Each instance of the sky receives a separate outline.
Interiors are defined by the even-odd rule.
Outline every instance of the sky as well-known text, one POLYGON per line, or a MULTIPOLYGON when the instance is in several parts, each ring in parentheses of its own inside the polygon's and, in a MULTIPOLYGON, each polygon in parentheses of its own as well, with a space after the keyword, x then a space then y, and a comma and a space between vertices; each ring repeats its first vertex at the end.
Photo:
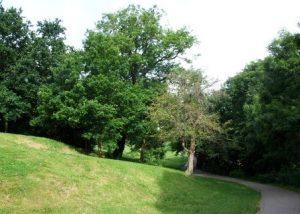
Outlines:
POLYGON ((87 29, 93 29, 96 22, 100 20, 103 13, 113 12, 126 7, 130 4, 137 4, 147 8, 156 5, 165 12, 165 16, 163 17, 162 24, 175 29, 185 26, 197 37, 199 43, 188 52, 193 61, 192 66, 195 68, 201 68, 210 80, 218 80, 216 87, 220 87, 223 82, 230 77, 241 71, 247 63, 264 57, 268 55, 267 46, 276 37, 281 30, 287 30, 293 32, 299 32, 297 25, 300 21, 300 0, 2 0, 5 7, 21 7, 23 10, 23 15, 34 24, 39 20, 59 18, 67 29, 66 34, 66 43, 81 49, 87 29))

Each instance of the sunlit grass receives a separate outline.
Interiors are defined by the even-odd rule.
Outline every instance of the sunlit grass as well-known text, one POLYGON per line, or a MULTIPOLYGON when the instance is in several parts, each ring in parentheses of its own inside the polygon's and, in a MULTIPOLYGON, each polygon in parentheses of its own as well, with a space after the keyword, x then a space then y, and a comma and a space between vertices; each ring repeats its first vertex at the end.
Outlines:
MULTIPOLYGON (((176 154, 176 152, 168 151, 167 151, 164 158, 160 160, 157 160, 147 161, 146 164, 160 166, 168 168, 176 169, 181 170, 183 169, 185 164, 187 161, 187 155, 185 154, 176 154)), ((139 159, 140 155, 138 151, 132 151, 131 152, 130 147, 126 146, 124 150, 123 159, 124 160, 135 162, 139 162, 139 159)))
POLYGON ((73 149, 61 143, 44 138, 7 134, 0 134, 0 213, 96 213, 187 213, 255 213, 259 198, 259 194, 243 186, 204 178, 186 177, 181 171, 129 162, 104 159, 82 155, 78 153, 73 149))

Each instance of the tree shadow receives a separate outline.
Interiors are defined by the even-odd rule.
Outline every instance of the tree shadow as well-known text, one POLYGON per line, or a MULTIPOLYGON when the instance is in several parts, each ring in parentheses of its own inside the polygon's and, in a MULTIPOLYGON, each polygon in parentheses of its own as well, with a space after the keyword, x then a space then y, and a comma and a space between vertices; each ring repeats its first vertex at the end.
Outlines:
POLYGON ((160 189, 160 195, 155 205, 157 209, 163 213, 199 213, 199 206, 203 201, 199 200, 199 195, 197 196, 195 195, 196 191, 195 188, 200 187, 199 182, 197 178, 191 177, 186 177, 183 172, 174 170, 169 170, 167 169, 163 171, 162 176, 158 182, 160 189))
POLYGON ((158 183, 160 190, 160 195, 156 202, 155 206, 161 213, 255 213, 259 199, 259 193, 256 192, 246 187, 236 184, 218 180, 194 176, 188 177, 184 175, 184 173, 177 170, 164 169, 158 183))
POLYGON ((147 164, 147 163, 142 162, 141 163, 139 159, 130 157, 123 157, 119 160, 125 161, 132 162, 136 163, 147 164))

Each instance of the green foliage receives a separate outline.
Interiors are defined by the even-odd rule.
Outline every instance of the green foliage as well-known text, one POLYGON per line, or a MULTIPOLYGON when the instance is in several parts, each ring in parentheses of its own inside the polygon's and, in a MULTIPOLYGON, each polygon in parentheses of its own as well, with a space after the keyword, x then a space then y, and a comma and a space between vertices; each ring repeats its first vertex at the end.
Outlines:
MULTIPOLYGON (((232 170, 256 177, 264 181, 283 182, 287 184, 299 185, 296 181, 299 177, 299 170, 295 166, 299 165, 300 149, 299 144, 300 140, 299 129, 300 111, 300 98, 299 94, 300 88, 300 35, 283 32, 283 33, 269 45, 270 55, 264 59, 250 64, 245 67, 244 71, 227 81, 223 89, 213 94, 210 99, 213 104, 215 111, 219 112, 220 116, 220 121, 223 125, 226 134, 223 138, 224 144, 215 148, 211 148, 219 158, 213 160, 220 165, 226 165, 228 169, 227 173, 232 170)), ((211 157, 205 161, 212 162, 211 157)))
POLYGON ((50 21, 38 21, 35 31, 31 28, 31 24, 22 16, 22 11, 14 8, 5 9, 0 3, 0 54, 0 69, 1 107, 0 118, 3 122, 3 130, 7 129, 9 123, 10 132, 34 132, 53 137, 90 150, 97 145, 100 154, 102 149, 117 158, 121 158, 125 143, 130 144, 133 150, 146 150, 154 156, 159 156, 162 144, 154 138, 156 130, 147 115, 147 110, 154 98, 165 90, 165 78, 178 64, 175 59, 181 55, 197 41, 185 28, 174 30, 162 26, 160 22, 163 13, 155 7, 147 9, 131 5, 114 13, 105 14, 97 24, 95 31, 88 31, 82 51, 76 51, 65 45, 65 28, 61 26, 61 21, 57 19, 50 21))
POLYGON ((140 151, 140 161, 164 157, 165 150, 164 142, 170 141, 173 150, 180 151, 184 145, 198 144, 197 153, 201 158, 200 165, 208 169, 212 168, 219 172, 228 173, 233 170, 249 175, 273 177, 277 181, 282 180, 294 184, 298 176, 300 157, 299 135, 300 105, 300 55, 300 35, 284 32, 269 45, 270 55, 264 59, 251 63, 240 73, 229 79, 221 90, 210 94, 206 92, 207 83, 198 71, 186 71, 180 68, 178 57, 184 57, 185 52, 197 41, 186 28, 174 30, 161 25, 162 11, 154 7, 147 9, 131 5, 114 13, 105 14, 97 24, 95 30, 88 31, 82 50, 77 51, 65 45, 65 28, 61 26, 60 20, 38 22, 35 30, 22 15, 21 9, 10 8, 5 9, 0 2, 0 112, 1 130, 15 132, 33 132, 55 138, 91 150, 96 147, 101 157, 106 150, 106 155, 121 158, 126 143, 134 151, 140 151))
POLYGON ((2 116, 4 124, 5 130, 6 132, 8 128, 8 122, 15 121, 19 118, 26 112, 29 107, 26 103, 22 102, 22 100, 16 94, 9 90, 5 87, 1 85, 0 86, 0 101, 1 99, 0 106, 0 113, 2 116))
POLYGON ((215 122, 216 120, 215 115, 209 113, 204 89, 206 85, 205 81, 199 71, 180 69, 170 77, 170 90, 157 99, 155 103, 152 106, 150 110, 153 122, 157 124, 159 131, 158 135, 163 140, 176 141, 181 138, 187 138, 185 139, 196 138, 203 139, 207 137, 213 132, 218 130, 218 126, 215 122))
MULTIPOLYGON (((135 150, 143 149, 150 150, 155 148, 159 149, 160 145, 153 136, 155 131, 147 115, 147 110, 153 99, 165 89, 165 76, 177 65, 175 61, 176 57, 184 53, 187 48, 191 47, 195 40, 184 28, 176 31, 163 28, 160 24, 161 14, 157 8, 145 9, 130 5, 127 9, 104 15, 97 25, 95 31, 89 31, 84 44, 84 51, 69 53, 54 69, 53 83, 41 88, 39 95, 38 115, 31 123, 36 126, 42 128, 52 136, 61 136, 61 129, 67 130, 71 135, 75 135, 80 144, 91 150, 96 144, 100 153, 103 148, 110 155, 116 158, 121 158, 126 142, 135 150)), ((66 139, 70 136, 65 133, 66 139)))
MULTIPOLYGON (((29 121, 36 114, 37 98, 37 94, 40 87, 44 84, 51 82, 52 78, 52 74, 51 69, 56 66, 57 62, 61 60, 61 56, 65 53, 66 49, 64 42, 64 28, 60 26, 60 20, 50 21, 38 22, 37 29, 33 31, 29 22, 25 20, 22 15, 22 11, 14 8, 4 9, 0 4, 0 86, 8 91, 12 103, 14 103, 11 112, 15 112, 16 116, 9 116, 14 119, 5 119, 3 115, 15 114, 1 111, 0 118, 7 120, 11 123, 10 131, 17 131, 22 132, 30 130, 29 121), (19 113, 14 109, 18 108, 19 113)), ((0 102, 2 106, 7 105, 7 99, 0 102)))
POLYGON ((261 108, 262 114, 260 122, 262 129, 260 136, 260 138, 268 152, 264 157, 263 161, 268 164, 272 161, 273 165, 272 170, 277 170, 292 163, 299 163, 300 159, 300 137, 299 133, 300 125, 300 93, 300 38, 299 34, 283 33, 280 37, 271 44, 269 48, 273 57, 267 58, 265 65, 265 77, 263 82, 263 86, 261 94, 261 108))
MULTIPOLYGON (((206 83, 200 71, 180 69, 170 77, 169 82, 170 87, 169 91, 158 97, 150 108, 150 115, 153 122, 156 126, 158 138, 164 141, 170 141, 173 148, 180 148, 179 151, 188 151, 189 155, 189 165, 191 165, 190 160, 194 160, 194 154, 197 146, 200 147, 219 131, 216 115, 209 111, 206 92, 205 94, 206 83), (190 149, 187 149, 187 144, 190 149)), ((192 172, 194 166, 190 166, 186 172, 190 175, 192 172)))
POLYGON ((172 67, 176 65, 175 59, 182 54, 195 43, 195 39, 187 30, 183 28, 175 31, 161 26, 160 21, 162 15, 160 11, 155 7, 149 9, 145 9, 138 6, 131 5, 125 9, 113 13, 105 14, 102 18, 102 20, 98 22, 96 31, 90 31, 84 44, 88 60, 88 67, 91 73, 96 73, 103 72, 114 75, 127 81, 131 81, 133 84, 141 82, 146 86, 150 87, 158 81, 166 77, 166 74, 170 72, 172 67))

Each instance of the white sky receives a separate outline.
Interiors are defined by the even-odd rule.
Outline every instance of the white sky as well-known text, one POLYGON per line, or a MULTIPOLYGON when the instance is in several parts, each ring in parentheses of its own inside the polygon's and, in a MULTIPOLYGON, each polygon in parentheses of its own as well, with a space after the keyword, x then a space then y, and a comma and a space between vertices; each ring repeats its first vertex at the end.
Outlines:
POLYGON ((3 5, 6 7, 12 6, 17 7, 22 7, 24 16, 34 24, 39 20, 59 18, 63 21, 63 25, 67 28, 67 44, 80 48, 87 29, 93 29, 96 23, 101 17, 102 13, 112 12, 125 7, 129 4, 138 4, 145 7, 149 7, 156 5, 165 11, 164 23, 174 28, 183 26, 187 26, 198 39, 200 42, 189 54, 201 53, 201 56, 194 59, 193 66, 197 68, 202 68, 207 76, 212 79, 219 79, 221 83, 241 70, 250 61, 262 58, 268 54, 266 47, 278 34, 280 30, 285 29, 293 32, 298 31, 297 24, 300 20, 300 0, 3 0, 3 5))

